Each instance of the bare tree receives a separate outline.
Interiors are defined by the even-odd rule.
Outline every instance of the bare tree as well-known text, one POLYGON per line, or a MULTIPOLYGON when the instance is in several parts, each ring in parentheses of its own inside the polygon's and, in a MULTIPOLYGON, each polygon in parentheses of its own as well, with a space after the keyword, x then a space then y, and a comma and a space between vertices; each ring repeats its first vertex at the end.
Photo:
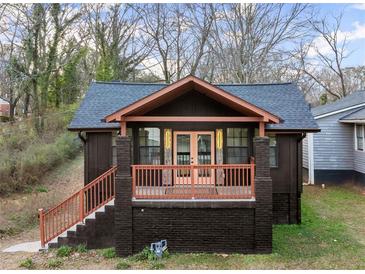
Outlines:
POLYGON ((1 35, 2 39, 0 39, 0 77, 1 81, 0 83, 2 94, 8 99, 10 106, 10 120, 13 121, 17 104, 24 93, 24 89, 22 85, 22 79, 23 75, 17 71, 16 67, 21 57, 21 53, 19 49, 19 34, 21 27, 20 28, 21 13, 11 5, 6 5, 2 4, 0 8, 0 12, 2 13, 1 20, 1 35))
POLYGON ((88 28, 91 40, 94 45, 98 55, 97 62, 99 63, 97 69, 101 70, 99 74, 104 75, 98 78, 110 78, 105 80, 117 79, 122 80, 129 80, 135 69, 148 54, 150 50, 145 46, 149 43, 144 37, 140 35, 139 27, 141 19, 140 15, 128 4, 115 4, 111 5, 99 4, 90 4, 86 6, 88 28))
POLYGON ((27 77, 28 85, 32 99, 35 125, 37 132, 43 131, 44 120, 43 115, 47 108, 48 103, 49 89, 51 78, 56 71, 59 58, 59 53, 62 42, 67 32, 80 17, 80 12, 69 7, 71 6, 64 4, 35 4, 31 5, 17 5, 16 7, 22 14, 22 50, 24 57, 24 63, 18 63, 16 67, 27 77))
POLYGON ((207 45, 213 23, 214 11, 214 6, 211 4, 178 4, 174 5, 150 4, 137 6, 136 8, 141 15, 144 21, 144 27, 142 28, 145 34, 152 38, 154 43, 149 44, 152 48, 148 64, 144 64, 146 69, 155 74, 161 73, 165 82, 169 83, 174 80, 178 80, 187 75, 194 75, 199 74, 199 67, 205 54, 207 53, 208 49, 207 45))
POLYGON ((304 29, 303 16, 307 9, 308 5, 298 4, 287 6, 283 4, 226 4, 220 5, 216 13, 213 34, 214 40, 211 46, 219 60, 220 79, 224 81, 234 81, 244 83, 258 82, 264 80, 267 73, 266 68, 271 64, 279 61, 283 61, 287 58, 291 43, 305 34, 304 29))
POLYGON ((327 93, 337 99, 339 99, 346 96, 350 91, 347 86, 343 63, 350 54, 347 50, 347 38, 340 30, 342 15, 333 18, 335 23, 331 25, 326 18, 316 21, 310 20, 309 22, 315 34, 315 38, 310 44, 304 45, 300 56, 303 72, 309 76, 315 83, 327 93))

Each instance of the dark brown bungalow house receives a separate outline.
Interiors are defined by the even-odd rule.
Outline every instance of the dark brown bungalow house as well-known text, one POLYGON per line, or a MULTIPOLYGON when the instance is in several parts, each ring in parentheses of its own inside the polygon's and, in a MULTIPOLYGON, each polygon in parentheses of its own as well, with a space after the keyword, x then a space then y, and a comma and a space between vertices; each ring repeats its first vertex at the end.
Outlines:
POLYGON ((93 82, 68 129, 77 132, 84 143, 85 167, 85 187, 57 207, 47 210, 40 210, 41 240, 43 245, 49 242, 49 246, 86 244, 90 248, 115 246, 118 254, 122 256, 132 254, 159 240, 166 239, 170 251, 193 252, 203 251, 212 252, 271 253, 272 239, 272 224, 296 224, 301 222, 300 206, 302 187, 302 140, 307 132, 320 131, 302 94, 294 84, 229 84, 213 85, 191 75, 172 84, 118 83, 93 82))

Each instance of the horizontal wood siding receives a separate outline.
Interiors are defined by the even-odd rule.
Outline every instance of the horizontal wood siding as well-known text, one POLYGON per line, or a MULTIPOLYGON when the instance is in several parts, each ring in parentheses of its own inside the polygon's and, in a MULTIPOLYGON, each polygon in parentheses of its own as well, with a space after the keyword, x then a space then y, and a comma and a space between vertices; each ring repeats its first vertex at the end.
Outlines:
POLYGON ((303 140, 303 152, 302 150, 303 156, 303 167, 308 169, 308 137, 305 137, 303 140))
POLYGON ((313 134, 314 148, 314 170, 352 170, 354 167, 354 136, 353 125, 338 122, 339 119, 349 113, 355 110, 341 113, 316 120, 321 130, 321 132, 313 134))
POLYGON ((365 173, 365 152, 363 151, 354 151, 354 170, 363 173, 365 173))

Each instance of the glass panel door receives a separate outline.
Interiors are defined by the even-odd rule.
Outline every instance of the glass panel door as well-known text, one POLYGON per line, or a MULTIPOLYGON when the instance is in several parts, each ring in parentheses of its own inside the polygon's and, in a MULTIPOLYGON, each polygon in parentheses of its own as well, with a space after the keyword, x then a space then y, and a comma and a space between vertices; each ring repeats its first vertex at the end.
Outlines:
MULTIPOLYGON (((214 132, 184 132, 174 132, 174 165, 208 165, 214 164, 214 132)), ((194 168, 193 175, 190 168, 180 168, 174 172, 175 180, 175 184, 191 184, 194 177, 194 184, 214 184, 214 173, 208 166, 204 166, 200 168, 194 168)))
POLYGON ((212 139, 211 141, 212 136, 209 134, 210 135, 204 134, 198 134, 197 139, 197 150, 198 154, 197 157, 198 161, 198 165, 208 164, 212 164, 212 159, 211 143, 212 139))
MULTIPOLYGON (((176 164, 179 165, 190 165, 191 161, 191 135, 189 134, 178 134, 176 137, 176 164)), ((190 170, 186 169, 182 169, 177 171, 177 177, 190 177, 190 170)))

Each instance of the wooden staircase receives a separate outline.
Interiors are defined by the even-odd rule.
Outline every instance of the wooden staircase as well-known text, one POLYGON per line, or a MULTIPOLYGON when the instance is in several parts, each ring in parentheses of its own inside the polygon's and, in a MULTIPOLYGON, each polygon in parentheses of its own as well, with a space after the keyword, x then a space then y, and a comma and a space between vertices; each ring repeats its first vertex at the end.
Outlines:
MULTIPOLYGON (((63 244, 70 244, 78 242, 85 244, 85 235, 93 231, 97 231, 96 226, 99 222, 96 221, 110 215, 110 212, 114 210, 115 182, 115 177, 117 168, 114 166, 88 184, 79 191, 75 193, 58 205, 48 210, 39 209, 41 248, 45 248, 47 243, 51 243, 48 246, 56 247, 63 244)), ((86 242, 87 245, 93 245, 86 242)))

